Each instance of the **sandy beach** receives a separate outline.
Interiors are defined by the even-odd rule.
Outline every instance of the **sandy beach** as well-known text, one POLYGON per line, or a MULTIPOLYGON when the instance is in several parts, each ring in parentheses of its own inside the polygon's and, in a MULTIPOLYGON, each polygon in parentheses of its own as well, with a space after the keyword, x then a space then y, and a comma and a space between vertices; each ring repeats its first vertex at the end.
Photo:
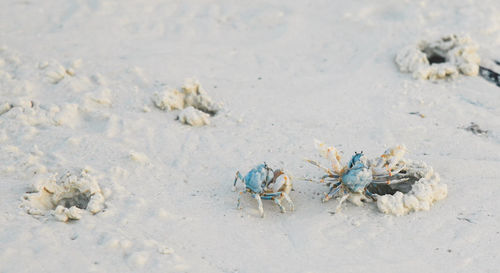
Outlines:
POLYGON ((477 46, 478 65, 500 72, 500 1, 494 1, 267 1, 141 1, 125 0, 26 1, 1 0, 0 10, 0 273, 37 272, 378 272, 498 272, 500 236, 500 88, 471 70, 470 75, 459 74, 441 79, 419 77, 400 71, 395 60, 399 51, 406 46, 452 34, 465 35, 477 46), (404 158, 431 167, 447 190, 447 196, 426 209, 405 211, 399 216, 381 211, 375 202, 368 200, 359 206, 347 200, 337 212, 338 199, 320 202, 329 188, 324 184, 305 181, 304 177, 320 177, 325 173, 303 159, 313 159, 328 165, 314 146, 315 138, 337 149, 343 165, 358 151, 370 158, 378 158, 387 148, 406 145, 404 158), (290 196, 296 208, 283 214, 273 201, 263 200, 264 219, 259 214, 256 201, 249 195, 241 196, 242 209, 236 209, 238 192, 245 189, 241 182, 233 192, 235 173, 239 170, 243 175, 262 162, 285 170, 294 184, 290 196))

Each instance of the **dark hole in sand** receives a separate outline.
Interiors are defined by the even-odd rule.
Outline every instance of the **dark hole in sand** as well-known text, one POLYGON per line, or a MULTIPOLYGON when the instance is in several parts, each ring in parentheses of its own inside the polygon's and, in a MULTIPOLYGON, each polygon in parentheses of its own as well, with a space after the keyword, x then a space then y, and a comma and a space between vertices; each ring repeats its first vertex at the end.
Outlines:
POLYGON ((214 116, 219 112, 216 110, 210 110, 204 109, 200 109, 196 108, 199 110, 205 113, 211 115, 209 116, 214 116))
POLYGON ((428 60, 430 64, 438 63, 442 63, 446 62, 446 59, 443 57, 437 54, 429 54, 431 55, 427 55, 428 60))
POLYGON ((75 206, 81 209, 86 209, 88 204, 90 200, 90 196, 89 196, 78 191, 77 192, 73 197, 69 198, 65 198, 61 199, 58 203, 58 205, 61 205, 67 208, 72 208, 70 207, 75 206))
POLYGON ((403 170, 399 174, 405 176, 403 177, 408 179, 407 180, 399 183, 383 184, 370 184, 367 189, 369 191, 374 194, 381 195, 389 194, 392 195, 399 191, 403 193, 404 194, 408 193, 412 188, 412 186, 421 178, 411 175, 407 175, 406 177, 407 172, 403 170))

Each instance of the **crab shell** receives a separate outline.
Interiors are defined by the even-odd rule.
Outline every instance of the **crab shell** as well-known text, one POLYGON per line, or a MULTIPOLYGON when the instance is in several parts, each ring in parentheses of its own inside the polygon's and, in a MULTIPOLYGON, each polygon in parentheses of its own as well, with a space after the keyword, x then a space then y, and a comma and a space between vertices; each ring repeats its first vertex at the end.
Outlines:
POLYGON ((271 182, 274 176, 273 172, 269 171, 265 168, 265 164, 260 164, 254 168, 250 171, 247 174, 244 178, 246 188, 251 190, 252 192, 259 193, 263 193, 264 191, 262 185, 266 183, 267 182, 271 182))
POLYGON ((367 160, 365 156, 361 153, 354 155, 349 162, 349 169, 347 169, 341 177, 342 184, 348 188, 351 192, 356 193, 362 193, 368 185, 372 182, 373 178, 372 172, 367 166, 367 160))

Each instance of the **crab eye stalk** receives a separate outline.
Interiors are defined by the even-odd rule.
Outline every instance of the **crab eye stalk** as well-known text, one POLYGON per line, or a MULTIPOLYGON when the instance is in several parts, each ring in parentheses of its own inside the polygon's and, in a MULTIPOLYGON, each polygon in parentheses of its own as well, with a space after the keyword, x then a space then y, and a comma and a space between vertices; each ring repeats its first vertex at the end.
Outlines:
POLYGON ((348 164, 348 167, 351 168, 358 162, 360 162, 362 157, 363 157, 363 152, 357 153, 359 152, 355 152, 355 154, 351 159, 348 164))

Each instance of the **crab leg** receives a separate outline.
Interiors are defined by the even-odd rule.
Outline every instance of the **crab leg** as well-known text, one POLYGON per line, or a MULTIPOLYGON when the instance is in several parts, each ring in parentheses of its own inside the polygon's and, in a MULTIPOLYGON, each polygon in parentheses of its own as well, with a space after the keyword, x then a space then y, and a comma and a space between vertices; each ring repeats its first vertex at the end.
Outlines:
POLYGON ((332 187, 331 188, 328 194, 326 194, 324 198, 323 197, 322 202, 326 202, 332 198, 335 194, 339 192, 342 187, 338 185, 340 185, 341 184, 337 185, 332 187))
POLYGON ((390 169, 395 166, 398 162, 400 162, 406 151, 406 147, 403 145, 397 145, 399 146, 392 147, 386 150, 380 157, 376 165, 378 167, 386 166, 390 169))
POLYGON ((253 194, 252 197, 256 199, 258 204, 258 208, 261 216, 263 219, 264 215, 264 214, 262 202, 261 198, 259 194, 253 194))
POLYGON ((365 194, 373 200, 376 200, 376 194, 371 193, 367 188, 365 191, 365 194))
POLYGON ((306 160, 307 162, 313 165, 314 165, 319 168, 324 170, 330 177, 339 177, 339 176, 331 172, 330 169, 327 168, 322 166, 319 162, 313 160, 307 159, 306 160))
POLYGON ((282 194, 284 198, 288 203, 290 207, 290 210, 293 211, 294 211, 294 205, 291 199, 287 193, 283 192, 282 194))
POLYGON ((240 191, 238 195, 237 205, 237 209, 241 209, 241 197, 245 191, 240 191))
POLYGON ((320 178, 321 180, 328 179, 333 179, 337 180, 341 177, 340 176, 335 174, 334 175, 326 174, 328 175, 324 175, 320 178))
POLYGON ((235 177, 233 185, 233 191, 237 190, 236 189, 236 185, 238 178, 242 181, 243 181, 243 178, 239 171, 237 171, 235 177))
POLYGON ((333 178, 328 175, 326 175, 319 179, 309 178, 304 177, 300 179, 311 182, 325 183, 326 182, 330 183, 329 182, 331 181, 326 181, 327 179, 333 181, 338 181, 338 177, 333 178))
POLYGON ((271 200, 275 197, 279 196, 283 193, 281 192, 278 192, 274 193, 266 193, 261 196, 261 199, 266 200, 271 200))
POLYGON ((383 180, 375 180, 375 179, 370 183, 375 184, 395 184, 407 181, 411 178, 404 178, 398 179, 398 177, 388 177, 387 179, 383 180))
POLYGON ((404 173, 390 173, 392 174, 380 175, 373 175, 373 178, 376 179, 393 178, 399 178, 408 177, 408 174, 404 173))
POLYGON ((287 193, 283 192, 277 192, 275 193, 267 193, 261 196, 261 199, 266 200, 272 200, 279 206, 282 213, 286 212, 285 208, 283 207, 281 203, 282 199, 284 199, 288 202, 290 206, 290 210, 292 211, 294 210, 294 206, 293 203, 287 193))
POLYGON ((286 211, 284 207, 283 207, 281 203, 280 198, 274 198, 274 200, 273 201, 279 206, 281 213, 285 213, 286 211))
POLYGON ((388 168, 373 168, 372 172, 374 173, 373 176, 390 176, 395 175, 401 172, 406 166, 404 165, 399 168, 394 170, 392 170, 388 168))
POLYGON ((344 194, 340 200, 338 205, 337 206, 335 212, 336 210, 336 213, 340 212, 342 203, 349 197, 349 193, 345 194, 344 194))

